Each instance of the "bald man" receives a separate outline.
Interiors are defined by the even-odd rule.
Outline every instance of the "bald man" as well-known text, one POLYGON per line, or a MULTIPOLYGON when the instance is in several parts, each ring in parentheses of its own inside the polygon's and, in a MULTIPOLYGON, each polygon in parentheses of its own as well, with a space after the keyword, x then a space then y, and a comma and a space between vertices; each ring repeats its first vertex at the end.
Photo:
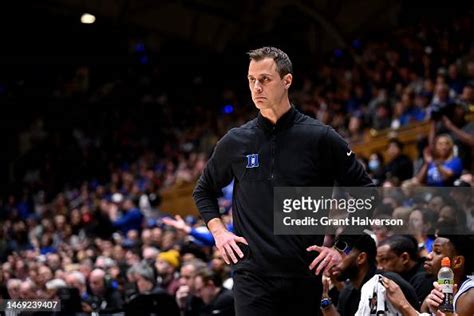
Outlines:
POLYGON ((114 286, 109 282, 105 271, 101 269, 94 269, 89 276, 89 287, 91 291, 89 300, 92 310, 96 312, 101 312, 110 313, 117 312, 121 310, 123 306, 123 300, 120 294, 114 286))

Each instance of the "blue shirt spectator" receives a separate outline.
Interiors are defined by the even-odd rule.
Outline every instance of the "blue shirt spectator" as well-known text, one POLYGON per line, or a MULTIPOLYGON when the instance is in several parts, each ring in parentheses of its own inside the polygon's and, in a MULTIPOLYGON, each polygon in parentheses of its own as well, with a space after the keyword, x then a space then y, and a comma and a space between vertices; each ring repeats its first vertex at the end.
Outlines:
POLYGON ((452 184, 452 180, 460 176, 463 169, 461 161, 458 157, 455 157, 441 164, 445 168, 450 170, 453 172, 453 176, 447 180, 443 180, 443 179, 439 170, 435 163, 432 161, 429 165, 427 175, 427 184, 431 186, 448 186, 452 184))

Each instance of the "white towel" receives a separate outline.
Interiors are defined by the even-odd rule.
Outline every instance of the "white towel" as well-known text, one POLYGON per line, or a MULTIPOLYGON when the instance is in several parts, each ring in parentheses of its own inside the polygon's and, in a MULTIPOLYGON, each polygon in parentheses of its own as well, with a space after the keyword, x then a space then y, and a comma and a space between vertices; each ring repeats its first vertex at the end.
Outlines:
POLYGON ((361 316, 380 315, 401 316, 402 314, 394 308, 392 304, 386 299, 385 292, 386 292, 381 280, 383 275, 376 274, 362 286, 361 292, 361 296, 356 316, 361 316))

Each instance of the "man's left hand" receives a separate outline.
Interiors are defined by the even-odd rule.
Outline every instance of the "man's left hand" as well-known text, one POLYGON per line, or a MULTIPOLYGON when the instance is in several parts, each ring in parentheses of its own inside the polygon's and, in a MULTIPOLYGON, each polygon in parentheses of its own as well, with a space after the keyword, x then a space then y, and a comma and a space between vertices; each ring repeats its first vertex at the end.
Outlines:
POLYGON ((320 253, 313 261, 309 267, 310 270, 313 270, 316 266, 315 274, 318 275, 323 271, 324 273, 328 273, 330 269, 334 266, 338 264, 342 261, 342 257, 340 253, 335 249, 322 246, 312 245, 305 250, 310 251, 316 251, 320 253))

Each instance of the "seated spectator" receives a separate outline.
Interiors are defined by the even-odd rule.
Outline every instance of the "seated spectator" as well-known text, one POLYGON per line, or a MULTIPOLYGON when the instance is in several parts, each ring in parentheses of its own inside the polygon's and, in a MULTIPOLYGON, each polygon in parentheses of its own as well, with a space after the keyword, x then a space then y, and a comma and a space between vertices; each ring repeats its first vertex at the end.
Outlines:
POLYGON ((448 204, 443 206, 440 211, 437 223, 437 228, 439 229, 442 227, 452 227, 453 230, 452 233, 462 233, 466 232, 466 217, 465 213, 458 208, 458 206, 453 204, 453 205, 448 204))
POLYGON ((83 302, 87 300, 89 297, 89 293, 88 295, 87 288, 86 279, 82 273, 78 271, 72 271, 66 275, 66 279, 65 280, 68 287, 76 288, 79 292, 80 297, 83 302))
POLYGON ((420 122, 424 120, 426 115, 423 109, 418 108, 414 103, 413 98, 414 100, 414 94, 408 91, 403 93, 401 100, 399 103, 401 107, 401 115, 399 119, 400 121, 400 126, 404 126, 410 123, 415 122, 420 122))
POLYGON ((166 293, 161 287, 157 286, 156 281, 156 277, 155 277, 153 269, 144 262, 136 265, 134 270, 136 286, 138 290, 138 294, 162 293, 166 293))
POLYGON ((231 276, 230 275, 230 268, 225 262, 220 253, 217 249, 214 249, 213 255, 210 264, 211 270, 215 273, 216 273, 220 275, 222 280, 223 280, 223 287, 227 289, 232 290, 233 286, 233 280, 231 276))
POLYGON ((222 315, 230 316, 235 315, 234 304, 234 299, 232 291, 222 287, 222 280, 220 276, 208 269, 199 270, 194 278, 194 285, 195 295, 203 301, 203 304, 197 314, 201 316, 222 315))
POLYGON ((185 262, 181 268, 179 282, 179 287, 176 293, 176 301, 180 309, 183 311, 184 315, 192 315, 194 311, 200 310, 203 303, 201 299, 195 296, 194 282, 194 278, 198 272, 206 268, 206 262, 196 259, 188 262, 185 262))
POLYGON ((155 265, 158 275, 158 284, 167 291, 170 295, 174 296, 179 286, 179 281, 176 277, 176 272, 180 264, 180 256, 178 251, 174 250, 167 250, 169 251, 161 252, 158 256, 155 265))
MULTIPOLYGON (((436 276, 441 266, 441 259, 449 256, 454 274, 454 283, 456 285, 457 292, 454 297, 454 311, 459 315, 470 315, 474 314, 474 281, 467 277, 474 272, 474 259, 472 251, 472 246, 474 239, 470 236, 463 236, 445 235, 441 234, 435 241, 434 250, 430 255, 426 263, 429 271, 436 276)), ((436 285, 435 288, 425 301, 425 305, 432 314, 436 312, 444 295, 436 285)))
MULTIPOLYGON (((454 298, 453 303, 454 311, 453 315, 465 316, 474 314, 474 280, 468 277, 474 270, 473 262, 474 258, 470 247, 474 241, 473 236, 465 236, 443 235, 435 240, 434 250, 430 255, 425 264, 425 270, 436 276, 441 268, 441 260, 446 257, 450 258, 451 266, 454 273, 454 298)), ((418 311, 408 304, 407 298, 406 294, 402 294, 398 287, 388 282, 384 282, 388 292, 387 296, 391 303, 399 309, 403 315, 414 316, 419 315, 418 311)), ((429 312, 438 315, 446 315, 438 312, 438 309, 444 298, 441 288, 436 281, 434 283, 434 288, 425 300, 421 308, 421 312, 429 312)))
POLYGON ((397 235, 391 237, 380 243, 377 249, 377 261, 379 270, 397 273, 414 287, 420 305, 433 288, 433 284, 434 278, 428 277, 423 268, 423 261, 418 257, 418 253, 416 241, 411 237, 401 235, 397 235))
POLYGON ((377 271, 376 266, 376 257, 377 251, 375 241, 368 235, 360 236, 341 236, 336 244, 341 245, 338 249, 340 250, 342 257, 342 261, 330 271, 331 277, 341 282, 349 280, 340 293, 338 301, 337 309, 332 303, 322 308, 323 315, 327 316, 332 315, 351 316, 355 315, 359 308, 363 286, 369 281, 381 274, 394 281, 399 284, 406 296, 410 299, 410 303, 413 307, 418 308, 418 304, 415 291, 411 285, 401 278, 398 274, 390 272, 377 271))
POLYGON ((416 209, 411 212, 409 219, 409 230, 418 242, 418 250, 421 257, 426 257, 426 255, 432 251, 432 245, 434 241, 433 235, 434 235, 436 223, 438 216, 434 211, 427 209, 416 209))
POLYGON ((46 290, 46 299, 58 299, 57 294, 59 289, 68 287, 65 281, 61 279, 53 279, 49 281, 48 281, 45 286, 46 290))
POLYGON ((101 269, 96 269, 91 272, 89 279, 90 295, 87 301, 92 311, 97 312, 110 313, 118 311, 122 308, 123 304, 123 300, 120 294, 114 287, 111 283, 111 281, 107 279, 106 272, 101 269))
POLYGON ((110 212, 110 218, 114 226, 121 231, 125 235, 131 230, 141 231, 142 225, 143 215, 139 209, 137 208, 132 200, 127 198, 123 203, 122 209, 124 213, 123 215, 119 217, 117 212, 110 212))
POLYGON ((9 279, 7 283, 7 289, 10 299, 19 299, 20 297, 20 292, 21 280, 19 279, 9 279))
POLYGON ((430 152, 429 147, 425 148, 424 153, 424 162, 417 176, 416 176, 419 183, 425 183, 430 186, 449 186, 453 184, 454 180, 460 176, 463 168, 460 158, 454 156, 453 142, 450 136, 445 134, 443 134, 436 137, 433 152, 430 152))
POLYGON ((381 184, 384 179, 384 163, 383 156, 379 153, 372 153, 370 156, 367 164, 368 170, 367 170, 369 175, 376 183, 377 184, 381 184))
POLYGON ((387 153, 388 158, 388 162, 384 169, 385 177, 389 179, 396 179, 398 183, 400 183, 413 177, 413 163, 407 155, 403 154, 403 144, 397 139, 391 139, 388 144, 387 153))

